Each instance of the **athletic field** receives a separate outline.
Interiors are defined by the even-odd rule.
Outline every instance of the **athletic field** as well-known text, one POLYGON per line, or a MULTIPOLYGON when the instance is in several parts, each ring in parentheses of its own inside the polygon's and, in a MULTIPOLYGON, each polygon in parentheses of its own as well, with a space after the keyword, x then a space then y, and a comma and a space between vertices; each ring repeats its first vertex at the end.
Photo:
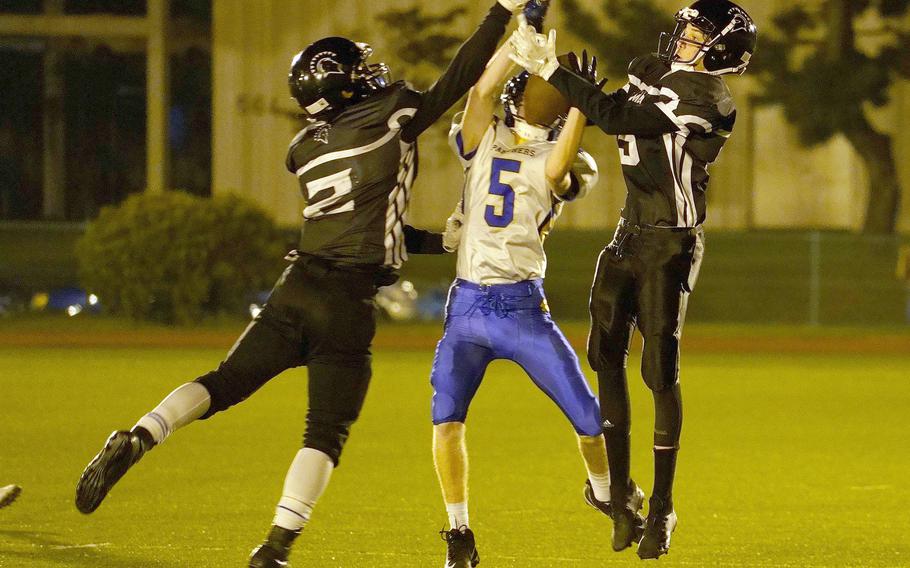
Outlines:
MULTIPOLYGON (((46 323, 17 328, 0 321, 0 484, 22 484, 21 500, 0 512, 0 567, 240 567, 268 529, 287 466, 298 447, 305 416, 306 370, 288 371, 239 407, 180 431, 145 458, 120 483, 96 513, 83 517, 73 506, 74 486, 82 469, 114 428, 127 428, 177 385, 206 371, 220 360, 239 328, 211 331, 121 330, 105 326, 53 335, 46 323)), ((670 553, 659 566, 910 566, 910 413, 910 335, 906 331, 757 329, 692 326, 684 339, 683 378, 685 418, 675 497, 680 521, 670 553)), ((438 326, 386 327, 378 338, 371 391, 335 476, 290 560, 296 567, 441 567, 446 547, 437 534, 446 520, 431 461, 428 375, 438 326)), ((471 517, 484 567, 585 567, 640 565, 633 550, 613 554, 609 546, 610 521, 582 502, 584 471, 570 426, 515 365, 498 362, 491 366, 467 420, 471 466, 471 517)), ((633 477, 650 491, 652 402, 637 376, 638 357, 629 361, 633 406, 633 477)), ((584 325, 567 328, 574 342, 583 339, 584 325)))

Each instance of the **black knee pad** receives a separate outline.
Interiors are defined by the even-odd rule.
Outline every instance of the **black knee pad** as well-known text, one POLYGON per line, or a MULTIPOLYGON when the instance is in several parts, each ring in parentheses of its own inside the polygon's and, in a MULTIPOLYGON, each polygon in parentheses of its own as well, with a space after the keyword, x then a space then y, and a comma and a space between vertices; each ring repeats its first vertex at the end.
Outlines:
POLYGON ((628 356, 628 344, 621 341, 612 340, 595 324, 592 328, 589 334, 587 348, 587 356, 588 362, 592 369, 597 372, 601 372, 613 369, 625 369, 628 356))
POLYGON ((672 388, 678 382, 678 368, 679 358, 677 341, 664 341, 652 339, 650 347, 647 340, 643 351, 641 372, 645 383, 649 389, 655 392, 662 392, 672 388), (653 346, 656 340, 660 347, 653 346))
POLYGON ((236 377, 222 364, 218 369, 210 372, 196 379, 195 382, 203 385, 209 393, 211 400, 209 408, 200 419, 206 419, 218 412, 225 410, 249 397, 259 387, 250 385, 236 377))
POLYGON ((312 412, 308 414, 306 431, 303 438, 303 446, 321 451, 329 456, 337 468, 343 448, 349 436, 351 426, 356 419, 342 417, 338 415, 332 415, 321 413, 315 416, 312 412))
POLYGON ((652 376, 650 380, 645 376, 644 379, 646 386, 655 394, 661 394, 669 392, 677 382, 674 377, 674 379, 672 383, 668 381, 666 377, 659 376, 652 376))

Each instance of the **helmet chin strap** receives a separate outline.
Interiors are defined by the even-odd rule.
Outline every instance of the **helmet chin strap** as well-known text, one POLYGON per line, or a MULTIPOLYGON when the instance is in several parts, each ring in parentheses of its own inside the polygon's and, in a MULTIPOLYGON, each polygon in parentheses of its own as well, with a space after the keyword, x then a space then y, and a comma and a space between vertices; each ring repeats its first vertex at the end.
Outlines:
POLYGON ((521 139, 533 141, 548 141, 551 132, 551 128, 531 124, 517 116, 513 116, 513 125, 510 127, 513 133, 521 139))

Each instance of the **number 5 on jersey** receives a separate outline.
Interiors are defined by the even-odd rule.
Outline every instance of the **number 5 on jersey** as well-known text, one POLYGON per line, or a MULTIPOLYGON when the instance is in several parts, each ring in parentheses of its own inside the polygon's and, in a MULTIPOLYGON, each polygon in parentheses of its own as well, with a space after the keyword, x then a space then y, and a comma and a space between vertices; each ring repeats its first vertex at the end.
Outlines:
POLYGON ((503 172, 519 173, 521 162, 516 160, 493 158, 491 172, 491 182, 489 194, 502 197, 501 213, 497 214, 495 205, 487 205, 484 217, 489 226, 496 227, 506 227, 512 222, 514 213, 514 189, 509 185, 501 181, 500 177, 503 172))

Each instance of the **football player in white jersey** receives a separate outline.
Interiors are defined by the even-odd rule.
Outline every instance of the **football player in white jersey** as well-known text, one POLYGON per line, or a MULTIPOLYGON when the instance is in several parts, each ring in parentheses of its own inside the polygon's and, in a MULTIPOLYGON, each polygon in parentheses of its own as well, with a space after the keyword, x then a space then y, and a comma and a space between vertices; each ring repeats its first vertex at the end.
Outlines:
POLYGON ((434 458, 451 529, 441 533, 448 544, 446 568, 475 566, 479 559, 468 517, 465 421, 469 405, 491 360, 513 360, 524 368, 535 384, 557 404, 574 427, 592 488, 601 500, 609 501, 609 475, 598 402, 583 375, 576 354, 550 316, 542 286, 547 262, 542 243, 565 202, 580 198, 597 182, 597 167, 590 155, 578 149, 587 119, 546 82, 525 72, 510 78, 501 94, 506 118, 495 117, 495 95, 513 67, 505 47, 492 60, 470 93, 465 111, 454 120, 449 139, 465 170, 464 193, 454 216, 462 222, 460 234, 454 239, 451 230, 446 233, 447 249, 458 249, 457 276, 449 291, 444 334, 437 347, 430 379, 433 387, 434 458))

